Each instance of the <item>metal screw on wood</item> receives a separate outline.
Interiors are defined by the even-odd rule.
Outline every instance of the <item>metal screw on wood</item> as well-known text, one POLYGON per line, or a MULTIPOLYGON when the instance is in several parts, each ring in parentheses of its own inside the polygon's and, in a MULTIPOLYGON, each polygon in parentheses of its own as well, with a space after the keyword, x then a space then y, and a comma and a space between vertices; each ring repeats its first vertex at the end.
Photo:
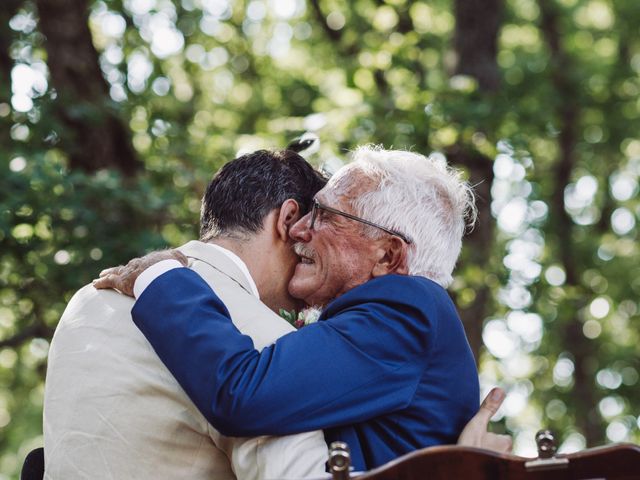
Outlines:
POLYGON ((569 459, 565 458, 559 458, 555 456, 557 449, 555 438, 552 432, 548 430, 542 430, 536 433, 535 439, 538 449, 539 458, 525 462, 525 467, 527 471, 564 469, 569 467, 569 459))
POLYGON ((542 430, 537 433, 535 438, 537 446, 539 458, 544 459, 550 458, 554 456, 557 450, 556 442, 553 433, 549 430, 542 430))
POLYGON ((349 474, 351 462, 350 459, 350 450, 348 446, 345 442, 333 442, 330 446, 328 463, 330 472, 332 475, 333 480, 349 480, 350 476, 349 474))

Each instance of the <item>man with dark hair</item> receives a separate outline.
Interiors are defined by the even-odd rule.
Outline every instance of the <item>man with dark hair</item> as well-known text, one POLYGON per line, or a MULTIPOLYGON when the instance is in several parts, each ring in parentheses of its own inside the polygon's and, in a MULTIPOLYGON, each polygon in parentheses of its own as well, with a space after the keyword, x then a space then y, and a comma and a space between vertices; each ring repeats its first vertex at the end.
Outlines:
MULTIPOLYGON (((188 398, 131 320, 132 299, 116 292, 85 286, 72 298, 57 328, 50 350, 44 404, 45 479, 93 478, 142 479, 229 479, 298 478, 322 475, 327 452, 322 433, 318 431, 286 437, 229 438, 216 431, 188 398)), ((268 308, 294 308, 298 303, 289 295, 286 287, 297 261, 288 232, 290 227, 309 210, 312 198, 326 180, 298 155, 290 151, 272 152, 261 150, 241 157, 226 164, 211 182, 203 199, 201 241, 191 241, 179 249, 189 260, 190 267, 215 288, 234 316, 235 325, 260 349, 293 330, 292 326, 268 308)))
POLYGON ((200 224, 200 239, 205 242, 217 237, 231 233, 235 236, 243 232, 250 234, 263 229, 263 220, 272 211, 279 208, 288 199, 295 200, 304 212, 310 211, 312 198, 318 190, 324 186, 326 180, 296 153, 288 150, 277 152, 260 150, 250 154, 242 156, 223 166, 209 185, 202 201, 200 224))

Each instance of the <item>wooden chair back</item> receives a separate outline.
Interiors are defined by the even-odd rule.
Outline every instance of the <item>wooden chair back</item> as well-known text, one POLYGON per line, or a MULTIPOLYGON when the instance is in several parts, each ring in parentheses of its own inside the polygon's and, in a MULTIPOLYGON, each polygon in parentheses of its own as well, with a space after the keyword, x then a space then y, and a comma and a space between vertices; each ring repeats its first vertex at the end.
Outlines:
POLYGON ((632 444, 615 444, 607 446, 588 449, 575 453, 544 458, 533 459, 498 453, 470 447, 449 446, 431 447, 411 453, 381 467, 354 478, 358 480, 449 480, 453 479, 472 480, 592 480, 598 479, 617 480, 640 480, 640 446, 632 444))

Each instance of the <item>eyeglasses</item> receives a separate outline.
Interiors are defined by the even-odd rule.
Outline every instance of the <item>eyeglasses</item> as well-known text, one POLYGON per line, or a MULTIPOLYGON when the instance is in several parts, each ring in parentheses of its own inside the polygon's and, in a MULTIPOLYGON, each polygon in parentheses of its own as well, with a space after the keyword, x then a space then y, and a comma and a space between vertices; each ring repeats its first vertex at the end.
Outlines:
POLYGON ((316 220, 318 216, 318 211, 322 210, 345 217, 350 219, 379 229, 389 234, 400 238, 408 244, 412 244, 412 240, 407 236, 399 232, 392 230, 369 221, 342 211, 332 208, 322 204, 317 200, 313 198, 313 204, 311 214, 310 229, 313 229, 316 220))

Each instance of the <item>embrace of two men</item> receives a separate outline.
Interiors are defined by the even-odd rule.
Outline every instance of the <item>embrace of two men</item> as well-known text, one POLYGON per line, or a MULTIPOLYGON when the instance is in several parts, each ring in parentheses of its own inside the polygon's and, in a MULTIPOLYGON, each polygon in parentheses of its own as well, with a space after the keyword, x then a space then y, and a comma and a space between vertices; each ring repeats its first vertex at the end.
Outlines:
POLYGON ((479 389, 477 371, 460 320, 444 288, 450 283, 467 222, 474 220, 473 194, 452 168, 414 153, 365 147, 356 150, 353 161, 327 181, 295 153, 258 151, 230 162, 214 177, 202 201, 201 240, 190 242, 176 251, 160 252, 106 271, 96 283, 79 291, 70 302, 52 341, 45 393, 45 457, 47 478, 306 478, 323 475, 328 441, 341 440, 349 444, 355 469, 371 469, 411 451, 428 446, 455 443, 468 421, 461 443, 505 450, 510 439, 485 433, 487 420, 501 400, 501 392, 478 414, 479 389), (300 300, 323 309, 319 321, 296 331, 273 311, 302 307, 300 300), (130 298, 105 288, 115 288, 138 299, 130 298))

